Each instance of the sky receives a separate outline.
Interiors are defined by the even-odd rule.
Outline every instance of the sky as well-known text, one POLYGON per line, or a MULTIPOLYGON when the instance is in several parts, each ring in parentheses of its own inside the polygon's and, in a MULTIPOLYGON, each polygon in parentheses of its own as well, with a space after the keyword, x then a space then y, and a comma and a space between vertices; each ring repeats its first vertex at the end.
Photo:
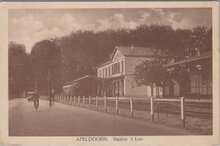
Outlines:
POLYGON ((114 29, 114 30, 126 28, 127 29, 134 29, 140 25, 160 24, 171 25, 175 29, 190 29, 196 25, 200 25, 210 28, 212 25, 212 13, 210 8, 177 8, 173 9, 167 8, 163 9, 149 8, 122 8, 102 9, 97 9, 13 9, 9 10, 8 23, 9 37, 9 41, 14 41, 21 44, 25 45, 27 52, 30 52, 34 44, 39 41, 45 39, 51 39, 49 38, 64 36, 76 31, 81 30, 90 30, 95 32, 110 29, 114 29))

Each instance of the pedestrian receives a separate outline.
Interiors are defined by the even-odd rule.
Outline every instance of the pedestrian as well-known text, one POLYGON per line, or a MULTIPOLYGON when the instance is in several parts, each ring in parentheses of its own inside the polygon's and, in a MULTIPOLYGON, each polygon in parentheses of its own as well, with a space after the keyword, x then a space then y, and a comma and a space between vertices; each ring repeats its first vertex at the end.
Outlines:
POLYGON ((54 102, 55 90, 52 90, 49 97, 49 103, 50 109, 54 104, 54 102))
POLYGON ((36 89, 33 95, 33 101, 35 110, 36 112, 39 106, 39 98, 38 91, 36 89))

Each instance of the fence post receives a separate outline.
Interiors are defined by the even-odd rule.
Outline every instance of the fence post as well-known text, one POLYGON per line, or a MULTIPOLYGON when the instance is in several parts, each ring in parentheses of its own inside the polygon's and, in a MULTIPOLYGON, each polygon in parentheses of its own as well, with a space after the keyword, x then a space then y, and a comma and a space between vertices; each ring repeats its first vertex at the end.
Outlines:
POLYGON ((160 106, 159 101, 156 105, 157 109, 158 119, 160 118, 160 106))
POLYGON ((119 111, 118 113, 118 96, 116 96, 116 113, 118 116, 119 111))
POLYGON ((96 110, 98 110, 98 96, 96 96, 96 110))
POLYGON ((185 106, 184 108, 185 101, 185 98, 183 97, 181 97, 181 115, 182 127, 185 128, 185 114, 184 110, 185 106))
POLYGON ((85 96, 83 96, 83 107, 85 107, 85 96))
POLYGON ((151 119, 153 123, 154 121, 154 106, 153 108, 154 104, 154 98, 152 97, 150 97, 150 103, 151 107, 150 105, 151 109, 151 119))
POLYGON ((107 106, 106 95, 104 98, 104 107, 106 113, 107 111, 107 106))
POLYGON ((80 96, 78 96, 78 104, 80 107, 80 96))
POLYGON ((89 96, 89 107, 90 109, 91 100, 91 96, 89 96))
POLYGON ((72 96, 72 105, 74 105, 74 96, 72 96))
POLYGON ((134 117, 133 108, 133 100, 131 96, 130 99, 130 105, 131 117, 134 117))

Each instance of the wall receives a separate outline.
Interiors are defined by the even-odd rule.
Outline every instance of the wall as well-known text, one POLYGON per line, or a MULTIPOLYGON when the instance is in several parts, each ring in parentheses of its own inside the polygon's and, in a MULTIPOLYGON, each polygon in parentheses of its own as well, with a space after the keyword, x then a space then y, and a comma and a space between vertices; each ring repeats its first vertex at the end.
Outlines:
POLYGON ((125 76, 125 96, 130 96, 149 97, 151 96, 151 87, 147 86, 137 86, 137 84, 136 83, 133 75, 128 75, 130 76, 125 76))
POLYGON ((125 59, 125 74, 134 74, 135 70, 135 67, 140 64, 145 60, 149 60, 149 58, 143 57, 132 57, 126 56, 125 59))

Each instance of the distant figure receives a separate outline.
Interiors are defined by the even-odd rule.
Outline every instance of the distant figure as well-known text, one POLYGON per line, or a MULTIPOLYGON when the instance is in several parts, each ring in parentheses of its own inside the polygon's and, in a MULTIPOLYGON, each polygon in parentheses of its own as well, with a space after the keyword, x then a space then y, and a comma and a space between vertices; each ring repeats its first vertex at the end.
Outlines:
POLYGON ((54 104, 54 102, 55 90, 52 90, 49 97, 49 103, 50 109, 54 104))
POLYGON ((39 106, 39 98, 38 91, 36 89, 33 95, 33 101, 35 110, 36 112, 39 106))

